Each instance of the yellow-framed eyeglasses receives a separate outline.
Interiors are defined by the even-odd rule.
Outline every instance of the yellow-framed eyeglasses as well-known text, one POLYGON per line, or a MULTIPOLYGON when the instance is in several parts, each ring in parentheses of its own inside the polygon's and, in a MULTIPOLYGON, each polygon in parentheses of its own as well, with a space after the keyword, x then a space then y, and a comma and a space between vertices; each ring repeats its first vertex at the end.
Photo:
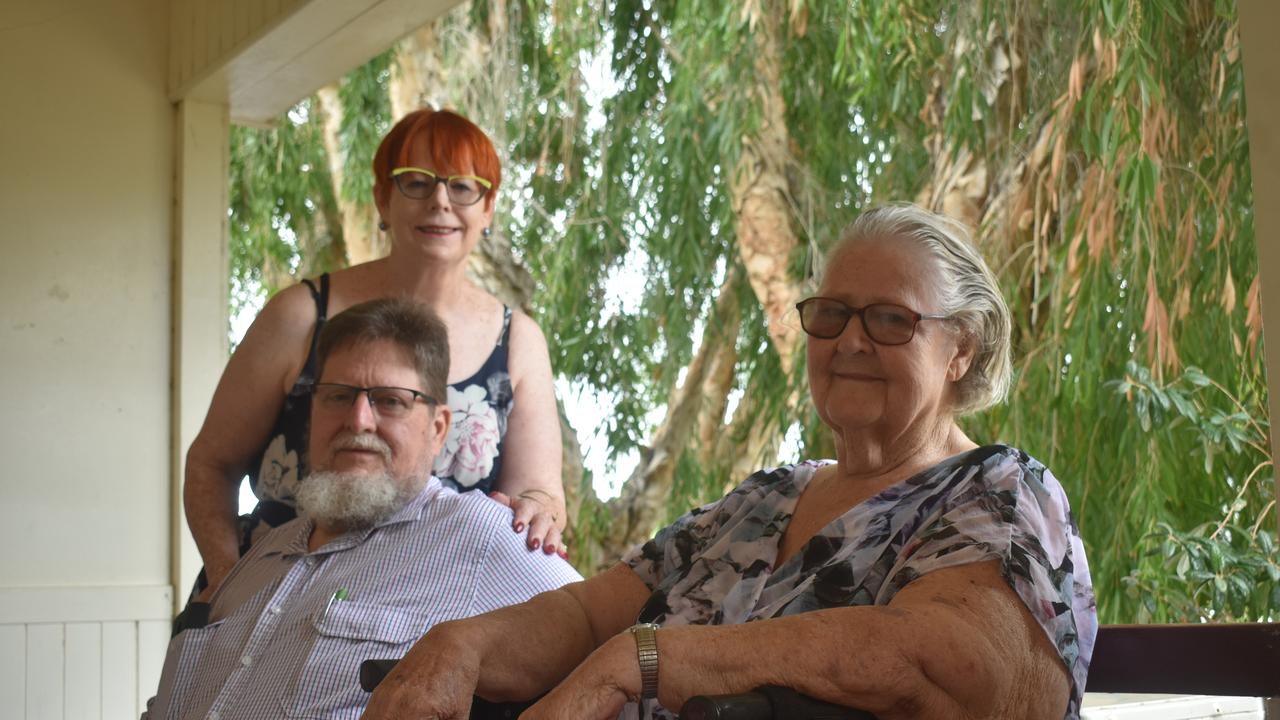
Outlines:
POLYGON ((484 178, 472 175, 440 176, 429 170, 417 167, 399 167, 391 171, 391 177, 402 194, 411 199, 425 199, 433 193, 438 183, 444 183, 450 201, 458 205, 472 205, 480 201, 492 187, 492 183, 484 178))

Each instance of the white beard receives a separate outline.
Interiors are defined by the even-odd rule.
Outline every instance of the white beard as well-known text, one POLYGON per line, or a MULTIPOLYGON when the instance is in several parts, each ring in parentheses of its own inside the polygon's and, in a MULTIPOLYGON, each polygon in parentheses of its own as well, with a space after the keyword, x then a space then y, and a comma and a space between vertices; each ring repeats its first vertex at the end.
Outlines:
POLYGON ((318 471, 311 473, 297 488, 296 499, 299 509, 318 524, 347 531, 369 529, 398 510, 419 493, 425 485, 425 477, 397 479, 385 470, 374 474, 330 471, 318 471))

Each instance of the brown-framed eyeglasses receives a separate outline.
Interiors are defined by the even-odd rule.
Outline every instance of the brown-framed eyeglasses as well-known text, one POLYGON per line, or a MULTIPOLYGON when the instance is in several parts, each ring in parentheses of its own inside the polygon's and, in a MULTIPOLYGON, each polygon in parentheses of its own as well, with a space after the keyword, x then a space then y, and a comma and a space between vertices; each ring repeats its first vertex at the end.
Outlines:
POLYGON ((858 316, 867 335, 873 342, 889 346, 906 344, 913 339, 917 324, 922 320, 939 320, 950 319, 951 315, 923 314, 903 306, 889 303, 875 303, 860 307, 854 307, 834 298, 812 297, 802 301, 796 305, 803 330, 811 336, 824 339, 832 339, 841 335, 852 317, 858 316))

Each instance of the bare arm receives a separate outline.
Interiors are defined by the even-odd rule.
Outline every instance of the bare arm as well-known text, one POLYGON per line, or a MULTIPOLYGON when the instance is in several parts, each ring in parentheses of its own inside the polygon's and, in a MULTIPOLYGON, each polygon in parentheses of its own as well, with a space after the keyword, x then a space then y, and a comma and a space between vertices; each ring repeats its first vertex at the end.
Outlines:
POLYGON ((562 442, 552 374, 545 338, 536 324, 526 314, 515 312, 512 318, 510 341, 509 367, 512 377, 514 401, 504 441, 502 467, 496 488, 509 499, 514 511, 513 526, 519 530, 529 525, 528 542, 531 549, 541 546, 549 553, 562 548, 561 534, 567 519, 564 491, 562 483, 562 442))
MULTIPOLYGON (((1065 711, 1070 685, 1068 673, 1045 634, 1001 577, 996 563, 982 563, 930 573, 902 590, 888 607, 841 608, 734 626, 680 626, 659 630, 659 699, 666 708, 677 709, 692 695, 741 692, 766 684, 788 686, 819 699, 872 712, 882 719, 965 720, 978 717, 1011 720, 1060 720, 1065 711)), ((614 717, 627 697, 638 695, 640 681, 634 641, 624 634, 606 642, 562 684, 529 712, 528 718, 614 717), (591 688, 609 688, 608 694, 591 688)))
POLYGON ((363 717, 367 720, 390 720, 394 718, 466 718, 473 693, 495 701, 530 699, 554 686, 595 649, 633 623, 651 592, 629 568, 619 565, 588 580, 536 596, 532 600, 475 617, 438 625, 419 641, 374 693, 363 717))
POLYGON ((271 300, 256 319, 224 370, 202 427, 188 450, 184 481, 184 507, 191 531, 205 564, 210 590, 216 589, 238 559, 239 542, 236 527, 239 483, 253 458, 267 440, 283 402, 286 384, 291 382, 302 366, 315 320, 314 304, 305 286, 297 286, 283 291, 271 300))

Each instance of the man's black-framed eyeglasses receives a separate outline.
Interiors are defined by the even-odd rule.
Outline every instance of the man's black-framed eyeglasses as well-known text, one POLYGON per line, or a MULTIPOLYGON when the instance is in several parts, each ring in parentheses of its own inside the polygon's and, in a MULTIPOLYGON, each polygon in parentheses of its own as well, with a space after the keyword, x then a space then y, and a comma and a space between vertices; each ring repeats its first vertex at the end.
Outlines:
POLYGON ((380 418, 396 419, 405 417, 411 412, 419 399, 428 405, 436 405, 439 401, 424 393, 413 389, 398 387, 361 387, 338 383, 316 383, 311 386, 313 401, 318 409, 332 413, 348 411, 361 394, 365 394, 372 410, 380 418))
POLYGON ((939 320, 950 319, 951 315, 923 314, 903 306, 889 303, 877 303, 855 308, 835 298, 812 297, 802 301, 796 305, 804 331, 815 338, 832 339, 841 335, 854 315, 858 316, 867 335, 873 342, 889 346, 906 344, 913 339, 917 324, 921 320, 939 320))

